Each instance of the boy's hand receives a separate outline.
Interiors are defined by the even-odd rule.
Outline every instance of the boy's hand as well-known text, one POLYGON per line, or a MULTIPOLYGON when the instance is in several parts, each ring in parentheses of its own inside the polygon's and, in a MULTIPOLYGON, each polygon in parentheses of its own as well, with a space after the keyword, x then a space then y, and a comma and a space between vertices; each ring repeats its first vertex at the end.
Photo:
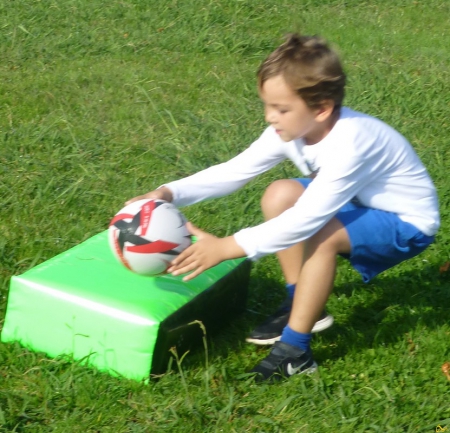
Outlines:
POLYGON ((166 187, 162 187, 157 189, 149 192, 146 194, 135 197, 125 202, 125 205, 128 205, 136 201, 146 199, 157 199, 164 200, 168 202, 172 202, 173 198, 173 194, 172 194, 171 190, 166 187))
POLYGON ((204 271, 220 263, 225 260, 246 256, 244 251, 235 241, 233 236, 222 238, 218 238, 197 228, 188 222, 187 226, 191 234, 197 236, 197 241, 177 256, 172 262, 167 272, 174 275, 178 275, 192 271, 191 273, 183 278, 184 282, 192 279, 204 271))

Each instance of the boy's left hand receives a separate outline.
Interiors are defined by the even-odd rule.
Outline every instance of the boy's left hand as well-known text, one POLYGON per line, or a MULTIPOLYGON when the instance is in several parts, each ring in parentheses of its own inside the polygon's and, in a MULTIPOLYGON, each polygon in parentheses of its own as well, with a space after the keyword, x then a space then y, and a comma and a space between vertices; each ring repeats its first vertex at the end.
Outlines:
POLYGON ((246 256, 244 251, 235 241, 233 236, 229 236, 225 238, 219 238, 201 230, 188 222, 187 226, 191 234, 197 236, 197 241, 190 246, 181 253, 171 262, 171 266, 166 271, 174 275, 179 275, 188 272, 192 272, 183 278, 184 282, 192 279, 204 271, 216 265, 225 260, 246 256))

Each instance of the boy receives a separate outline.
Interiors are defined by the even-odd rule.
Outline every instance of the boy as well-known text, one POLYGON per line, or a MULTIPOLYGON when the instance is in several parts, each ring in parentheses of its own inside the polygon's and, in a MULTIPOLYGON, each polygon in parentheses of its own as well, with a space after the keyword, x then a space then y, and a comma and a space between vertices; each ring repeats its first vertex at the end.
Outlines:
POLYGON ((275 180, 266 190, 260 202, 266 222, 255 227, 247 228, 225 238, 217 238, 189 224, 191 231, 199 240, 174 259, 168 271, 175 275, 192 272, 183 279, 188 280, 224 260, 246 256, 253 260, 270 253, 277 254, 292 300, 291 312, 289 302, 249 337, 248 341, 264 344, 275 343, 269 355, 253 369, 258 380, 276 379, 313 371, 317 368, 310 349, 311 331, 331 326, 332 318, 323 311, 333 287, 337 254, 346 257, 366 282, 381 272, 423 251, 433 240, 439 225, 438 201, 435 188, 425 168, 406 139, 393 129, 379 120, 342 106, 346 78, 337 56, 321 38, 293 34, 263 62, 258 72, 259 94, 265 106, 265 117, 269 126, 249 148, 228 162, 214 166, 188 177, 165 185, 147 194, 131 200, 146 198, 160 198, 182 206, 231 193, 288 157, 309 179, 275 180))

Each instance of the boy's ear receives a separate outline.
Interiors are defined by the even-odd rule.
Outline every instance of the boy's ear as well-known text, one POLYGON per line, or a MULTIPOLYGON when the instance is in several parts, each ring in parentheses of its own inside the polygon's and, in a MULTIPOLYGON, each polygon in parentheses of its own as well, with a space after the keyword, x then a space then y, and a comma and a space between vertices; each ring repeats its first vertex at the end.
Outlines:
POLYGON ((325 100, 316 110, 316 121, 321 122, 323 122, 330 118, 334 111, 335 106, 335 102, 332 100, 325 100))

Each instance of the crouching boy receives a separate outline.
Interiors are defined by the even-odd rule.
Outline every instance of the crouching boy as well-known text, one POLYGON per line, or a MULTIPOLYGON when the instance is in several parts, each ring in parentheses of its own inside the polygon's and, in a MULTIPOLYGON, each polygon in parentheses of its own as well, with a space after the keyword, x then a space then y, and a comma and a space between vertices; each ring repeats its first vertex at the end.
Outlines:
POLYGON ((198 237, 197 241, 174 260, 169 271, 175 275, 187 273, 185 280, 193 278, 208 268, 228 259, 246 257, 255 260, 267 254, 277 254, 287 287, 287 299, 279 310, 249 336, 247 340, 257 344, 274 344, 268 356, 252 369, 260 381, 313 371, 317 368, 310 346, 312 331, 319 331, 332 325, 333 319, 325 311, 326 302, 333 288, 337 255, 345 256, 366 282, 381 272, 420 253, 432 243, 439 226, 438 199, 432 180, 412 147, 402 135, 380 120, 343 106, 346 77, 337 54, 320 38, 293 34, 261 64, 258 73, 258 89, 265 108, 265 118, 269 125, 258 139, 243 152, 227 162, 208 168, 193 175, 170 183, 129 201, 145 198, 160 198, 181 206, 232 193, 260 174, 289 158, 304 175, 298 179, 278 179, 269 185, 260 202, 266 222, 257 226, 244 228, 231 236, 218 238, 190 225, 191 232, 198 237))

